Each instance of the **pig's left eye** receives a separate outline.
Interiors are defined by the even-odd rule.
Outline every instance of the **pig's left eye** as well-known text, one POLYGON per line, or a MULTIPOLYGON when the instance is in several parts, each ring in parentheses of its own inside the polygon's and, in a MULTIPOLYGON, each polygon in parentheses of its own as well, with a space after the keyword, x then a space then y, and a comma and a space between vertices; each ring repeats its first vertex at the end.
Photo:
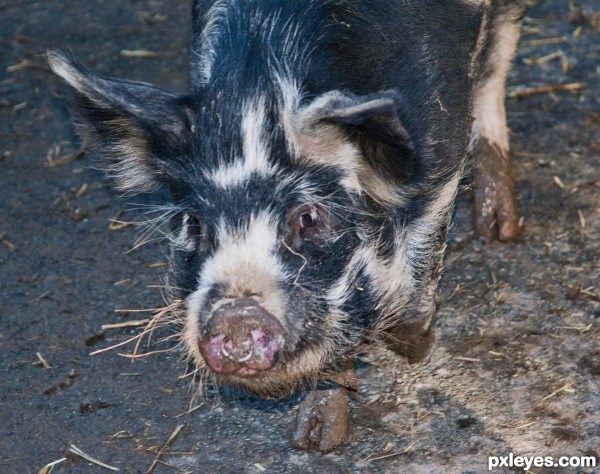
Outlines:
POLYGON ((299 250, 306 241, 317 242, 323 240, 325 236, 325 232, 328 227, 329 219, 327 212, 320 206, 303 205, 290 211, 286 218, 286 223, 284 229, 284 241, 288 247, 295 250, 299 250))

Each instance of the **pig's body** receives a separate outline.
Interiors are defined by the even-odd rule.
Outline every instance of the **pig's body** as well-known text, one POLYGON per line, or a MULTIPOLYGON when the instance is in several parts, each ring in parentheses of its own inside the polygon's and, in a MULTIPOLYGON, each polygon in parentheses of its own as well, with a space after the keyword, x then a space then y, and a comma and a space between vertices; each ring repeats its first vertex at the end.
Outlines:
POLYGON ((229 1, 195 1, 191 58, 192 93, 175 96, 146 84, 98 78, 56 53, 51 53, 52 68, 73 87, 80 128, 92 151, 112 161, 108 171, 121 189, 134 193, 166 186, 172 195, 172 296, 184 314, 182 340, 197 367, 261 395, 281 395, 305 380, 332 380, 339 385, 311 392, 301 409, 293 441, 297 447, 330 450, 344 441, 348 430, 345 388, 354 386, 349 360, 363 344, 384 339, 411 359, 418 359, 429 342, 434 302, 452 208, 469 153, 474 156, 480 188, 476 190, 476 217, 481 235, 489 239, 495 225, 503 241, 517 234, 503 104, 504 80, 515 45, 523 9, 520 1, 355 1, 229 1))

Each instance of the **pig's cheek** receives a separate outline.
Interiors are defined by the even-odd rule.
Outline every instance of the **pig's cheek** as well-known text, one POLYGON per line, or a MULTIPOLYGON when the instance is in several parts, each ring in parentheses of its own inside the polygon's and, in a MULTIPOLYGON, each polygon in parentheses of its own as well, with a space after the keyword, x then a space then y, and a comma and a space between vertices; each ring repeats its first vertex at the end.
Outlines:
POLYGON ((317 390, 309 393, 300 406, 295 429, 292 438, 292 445, 296 448, 304 450, 318 450, 325 453, 331 451, 341 445, 348 438, 349 430, 349 414, 345 387, 326 390, 317 390))

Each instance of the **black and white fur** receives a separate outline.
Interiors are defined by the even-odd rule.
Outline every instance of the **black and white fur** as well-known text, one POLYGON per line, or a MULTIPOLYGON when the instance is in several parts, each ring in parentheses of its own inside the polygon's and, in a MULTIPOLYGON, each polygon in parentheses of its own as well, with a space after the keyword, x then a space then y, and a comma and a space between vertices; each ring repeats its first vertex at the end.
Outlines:
POLYGON ((49 53, 51 68, 71 86, 79 128, 91 151, 108 162, 108 173, 120 190, 136 193, 166 187, 172 195, 172 297, 184 301, 185 315, 181 339, 198 368, 205 365, 197 345, 213 312, 236 298, 252 298, 282 325, 286 342, 275 366, 256 377, 226 376, 222 378, 262 395, 279 394, 304 379, 335 369, 364 342, 390 331, 400 341, 428 333, 434 313, 434 297, 440 274, 450 216, 469 154, 479 161, 489 147, 507 156, 508 140, 503 102, 504 81, 515 46, 524 2, 503 0, 401 1, 322 0, 196 0, 193 9, 193 38, 190 56, 192 87, 188 95, 171 94, 148 84, 98 77, 59 53, 49 53))

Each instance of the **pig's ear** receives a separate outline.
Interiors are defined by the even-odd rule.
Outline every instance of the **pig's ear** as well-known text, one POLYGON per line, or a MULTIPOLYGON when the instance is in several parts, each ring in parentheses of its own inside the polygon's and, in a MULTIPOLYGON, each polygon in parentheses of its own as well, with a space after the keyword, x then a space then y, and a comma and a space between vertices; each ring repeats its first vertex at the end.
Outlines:
POLYGON ((185 96, 170 93, 145 83, 99 77, 59 52, 54 51, 47 53, 51 69, 70 86, 73 99, 72 112, 75 117, 78 131, 88 149, 100 158, 102 165, 120 190, 133 193, 151 191, 164 185, 172 186, 186 175, 185 165, 191 160, 181 159, 188 156, 192 131, 193 108, 189 99, 185 96))
POLYGON ((299 146, 301 156, 318 158, 320 162, 338 164, 347 169, 351 167, 356 169, 357 179, 361 184, 362 189, 376 199, 382 201, 396 200, 390 190, 389 182, 396 184, 408 181, 418 172, 414 143, 404 124, 405 117, 410 117, 406 111, 407 107, 401 97, 395 91, 386 91, 376 94, 361 96, 336 91, 332 91, 314 99, 311 103, 300 109, 299 120, 295 127, 295 141, 299 146), (358 156, 342 152, 348 143, 361 152, 358 156))
POLYGON ((398 94, 393 91, 386 91, 376 94, 361 96, 335 91, 323 95, 315 100, 303 110, 303 117, 305 124, 318 125, 324 123, 336 124, 346 128, 351 134, 380 141, 393 146, 403 148, 407 153, 414 154, 414 146, 409 134, 402 123, 399 114, 402 108, 403 102, 398 94))

